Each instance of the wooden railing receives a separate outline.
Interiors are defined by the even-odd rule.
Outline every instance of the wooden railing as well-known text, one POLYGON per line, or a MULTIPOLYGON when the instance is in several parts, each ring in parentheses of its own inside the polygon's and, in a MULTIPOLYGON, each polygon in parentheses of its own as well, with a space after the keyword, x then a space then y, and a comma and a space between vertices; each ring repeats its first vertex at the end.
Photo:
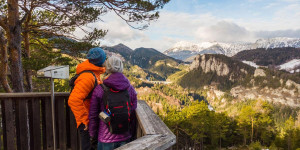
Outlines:
MULTIPOLYGON (((0 149, 15 150, 31 149, 35 150, 44 149, 54 149, 53 134, 51 102, 50 93, 48 92, 41 92, 39 93, 0 93, 1 109, 1 126, 0 130, 2 137, 0 141, 0 149)), ((136 111, 137 121, 137 139, 119 148, 119 150, 140 149, 169 149, 176 141, 176 137, 144 101, 138 101, 138 107, 136 111)), ((56 120, 55 124, 56 128, 56 149, 66 150, 64 149, 78 150, 80 149, 79 134, 76 128, 76 123, 73 114, 67 104, 69 93, 55 93, 55 114, 56 120)))

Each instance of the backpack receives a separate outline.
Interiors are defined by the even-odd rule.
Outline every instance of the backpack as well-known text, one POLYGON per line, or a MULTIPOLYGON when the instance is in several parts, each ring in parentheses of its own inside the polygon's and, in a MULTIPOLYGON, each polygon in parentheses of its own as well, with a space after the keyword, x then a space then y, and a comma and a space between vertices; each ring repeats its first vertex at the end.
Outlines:
POLYGON ((69 82, 69 86, 71 87, 70 93, 71 93, 75 86, 75 82, 78 77, 83 73, 87 73, 86 72, 90 73, 94 76, 95 80, 94 88, 92 89, 88 95, 84 100, 86 99, 90 99, 92 96, 92 94, 95 88, 98 84, 98 82, 96 76, 92 71, 89 70, 85 70, 81 72, 82 73, 77 74, 71 78, 69 82))
POLYGON ((131 104, 129 94, 127 89, 122 91, 117 91, 104 85, 105 84, 101 84, 102 89, 103 87, 104 93, 103 98, 102 96, 105 111, 111 118, 109 122, 107 124, 110 133, 115 134, 121 134, 126 132, 129 131, 130 127, 131 104))

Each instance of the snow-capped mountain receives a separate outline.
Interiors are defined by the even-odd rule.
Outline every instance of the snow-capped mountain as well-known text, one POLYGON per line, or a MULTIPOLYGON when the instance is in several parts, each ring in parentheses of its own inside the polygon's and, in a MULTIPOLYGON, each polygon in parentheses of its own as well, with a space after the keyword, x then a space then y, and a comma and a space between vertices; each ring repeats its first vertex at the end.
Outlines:
POLYGON ((185 60, 198 54, 223 54, 228 56, 232 56, 241 51, 259 48, 268 48, 266 49, 272 48, 287 47, 291 47, 300 48, 300 38, 295 38, 277 37, 279 38, 261 39, 258 40, 254 43, 250 43, 240 42, 230 43, 214 42, 210 42, 194 43, 182 41, 177 43, 171 48, 165 51, 164 54, 173 57, 177 59, 185 60))
POLYGON ((282 37, 278 37, 276 38, 265 39, 261 39, 257 40, 254 44, 254 47, 259 48, 267 48, 267 49, 271 48, 288 47, 292 47, 299 48, 300 46, 300 38, 290 38, 282 37))

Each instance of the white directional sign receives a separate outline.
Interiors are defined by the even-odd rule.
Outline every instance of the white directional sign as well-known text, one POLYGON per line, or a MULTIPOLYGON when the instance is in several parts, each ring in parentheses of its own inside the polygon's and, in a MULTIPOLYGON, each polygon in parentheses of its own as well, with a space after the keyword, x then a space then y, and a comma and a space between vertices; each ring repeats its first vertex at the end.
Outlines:
MULTIPOLYGON (((53 136, 54 137, 53 144, 54 145, 56 145, 56 134, 55 117, 55 107, 54 84, 54 79, 68 79, 69 77, 69 66, 67 65, 63 66, 49 66, 40 70, 39 69, 37 73, 39 78, 40 77, 50 78, 51 86, 51 98, 52 118, 53 136)), ((54 147, 54 150, 56 150, 56 147, 54 147)))
POLYGON ((49 66, 40 70, 38 70, 37 75, 41 77, 45 77, 57 79, 68 79, 69 77, 69 66, 67 65, 63 66, 49 66))

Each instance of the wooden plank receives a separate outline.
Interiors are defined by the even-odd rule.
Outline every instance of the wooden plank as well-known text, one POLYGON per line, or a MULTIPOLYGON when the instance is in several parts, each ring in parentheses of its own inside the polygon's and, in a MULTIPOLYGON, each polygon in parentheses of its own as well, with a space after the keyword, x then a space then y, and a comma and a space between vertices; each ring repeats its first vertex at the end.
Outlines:
POLYGON ((65 100, 65 104, 66 108, 65 106, 66 118, 66 123, 67 131, 66 129, 67 139, 67 147, 70 148, 71 148, 71 137, 70 132, 71 134, 70 129, 70 109, 68 105, 68 99, 65 100))
POLYGON ((49 97, 48 96, 45 100, 45 124, 46 140, 46 148, 47 150, 50 149, 54 149, 53 136, 52 118, 51 102, 51 98, 49 97))
POLYGON ((139 138, 143 136, 143 131, 140 125, 138 123, 137 130, 137 138, 139 138))
POLYGON ((145 101, 138 101, 138 108, 136 109, 136 113, 138 121, 138 129, 137 134, 141 134, 139 130, 142 130, 142 134, 143 136, 117 149, 119 150, 140 149, 167 149, 169 148, 176 143, 176 137, 163 122, 153 111, 147 104, 145 101))
MULTIPOLYGON (((28 92, 24 93, 0 93, 0 99, 0 100, 4 100, 2 99, 1 98, 17 98, 17 97, 21 98, 25 98, 29 97, 27 98, 42 97, 50 97, 51 95, 51 93, 49 92, 28 92)), ((69 96, 70 93, 68 92, 55 92, 55 96, 67 96, 65 97, 69 96)), ((16 100, 26 100, 24 99, 13 99, 16 100)))
POLYGON ((16 123, 17 141, 17 149, 20 150, 25 150, 29 149, 29 143, 28 138, 29 140, 28 133, 28 124, 29 126, 28 117, 28 100, 24 98, 21 98, 24 100, 17 100, 16 103, 16 123))
POLYGON ((42 121, 42 140, 43 150, 46 150, 47 149, 47 145, 46 142, 47 144, 46 133, 46 117, 45 106, 46 108, 45 103, 45 98, 42 98, 41 101, 41 105, 42 121))
POLYGON ((151 135, 160 134, 162 135, 173 134, 170 130, 164 123, 154 112, 148 105, 145 101, 138 100, 138 106, 136 110, 136 112, 139 125, 140 124, 144 134, 147 135, 151 135))
MULTIPOLYGON (((1 135, 3 135, 3 131, 2 133, 3 129, 3 116, 2 118, 3 114, 2 116, 2 111, 0 111, 1 115, 0 113, 0 125, 1 123, 0 132, 0 137, 4 137, 1 135)), ((3 140, 2 139, 4 138, 0 138, 0 148, 1 150, 4 149, 3 144, 3 140)), ((1 107, 2 109, 2 105, 0 102, 0 110, 2 110, 1 107)))
POLYGON ((58 137, 59 149, 61 150, 65 150, 67 149, 67 145, 66 126, 66 122, 65 105, 65 97, 56 97, 56 101, 57 115, 58 128, 56 129, 60 132, 58 132, 58 137))
POLYGON ((28 102, 29 112, 29 121, 30 137, 30 148, 33 149, 40 149, 42 148, 41 138, 41 124, 40 120, 41 116, 40 109, 40 99, 38 98, 33 98, 28 102))
POLYGON ((80 143, 78 139, 77 125, 76 122, 73 112, 72 113, 71 109, 69 109, 70 125, 69 123, 70 127, 69 125, 70 133, 70 142, 71 148, 72 150, 76 150, 79 149, 78 143, 80 143))
POLYGON ((133 141, 114 150, 130 150, 134 149, 145 150, 150 150, 148 149, 155 150, 163 150, 168 148, 175 144, 176 140, 175 141, 176 137, 174 136, 173 136, 155 135, 146 135, 133 141))
POLYGON ((15 150, 17 144, 15 140, 15 137, 17 137, 16 133, 15 122, 15 118, 14 107, 13 109, 14 102, 13 100, 9 98, 9 99, 2 100, 1 104, 2 114, 3 135, 3 146, 5 150, 15 150))

